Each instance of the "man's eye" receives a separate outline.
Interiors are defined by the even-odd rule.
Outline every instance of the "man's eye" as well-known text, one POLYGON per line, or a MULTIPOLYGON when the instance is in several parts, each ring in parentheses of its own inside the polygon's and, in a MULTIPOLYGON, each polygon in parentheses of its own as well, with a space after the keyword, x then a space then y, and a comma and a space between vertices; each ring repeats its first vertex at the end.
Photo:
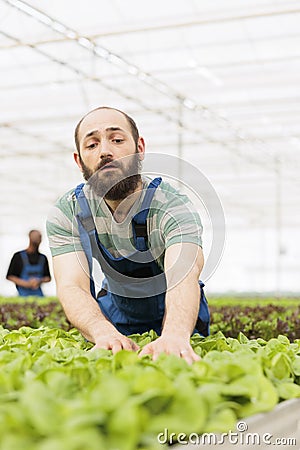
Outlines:
POLYGON ((87 146, 86 148, 90 149, 94 149, 97 145, 97 143, 92 143, 88 145, 87 146))
POLYGON ((112 140, 114 142, 118 144, 119 143, 125 142, 123 141, 125 140, 120 138, 116 138, 112 140))

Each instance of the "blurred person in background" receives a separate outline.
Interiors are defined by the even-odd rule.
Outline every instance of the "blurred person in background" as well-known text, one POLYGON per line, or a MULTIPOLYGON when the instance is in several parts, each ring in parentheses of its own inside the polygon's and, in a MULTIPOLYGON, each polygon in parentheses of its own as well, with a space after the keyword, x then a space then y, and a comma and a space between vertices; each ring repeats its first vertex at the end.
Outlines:
POLYGON ((75 131, 76 149, 74 159, 86 181, 63 195, 49 213, 47 224, 47 230, 52 256, 58 296, 69 320, 97 348, 111 349, 114 353, 122 349, 138 351, 137 345, 127 335, 155 330, 160 337, 144 347, 141 354, 150 354, 155 360, 160 353, 177 354, 190 363, 199 359, 190 344, 190 336, 195 332, 205 335, 209 335, 209 313, 202 283, 199 279, 203 264, 202 239, 202 227, 200 217, 188 198, 162 179, 142 176, 140 172, 145 150, 145 141, 140 136, 134 120, 122 111, 108 107, 99 107, 86 114, 77 125, 75 131), (96 289, 95 260, 105 277, 101 288, 96 289))
POLYGON ((29 233, 29 246, 24 250, 16 252, 11 259, 6 277, 6 279, 15 283, 19 296, 42 296, 44 295, 41 288, 41 283, 46 283, 51 281, 48 261, 46 255, 40 253, 39 248, 42 238, 40 231, 36 230, 31 230, 29 233))

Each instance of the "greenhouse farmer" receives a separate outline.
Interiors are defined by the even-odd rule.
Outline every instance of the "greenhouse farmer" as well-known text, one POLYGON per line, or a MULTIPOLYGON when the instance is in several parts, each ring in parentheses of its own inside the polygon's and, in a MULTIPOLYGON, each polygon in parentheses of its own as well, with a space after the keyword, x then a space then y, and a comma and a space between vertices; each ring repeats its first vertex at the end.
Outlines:
POLYGON ((42 296, 44 295, 41 288, 42 283, 46 283, 51 281, 48 262, 46 255, 40 253, 39 248, 42 238, 40 231, 36 230, 31 230, 28 235, 29 237, 29 244, 26 249, 16 252, 13 256, 10 262, 6 277, 8 280, 13 282, 16 286, 19 296, 25 297, 28 296, 42 296))
POLYGON ((76 150, 74 158, 86 181, 62 196, 48 214, 47 229, 52 256, 58 296, 69 320, 97 348, 112 349, 113 354, 122 349, 138 350, 138 346, 126 335, 154 330, 159 334, 159 338, 145 346, 140 355, 151 354, 154 359, 162 352, 178 355, 190 363, 200 358, 194 353, 190 344, 190 335, 197 331, 206 336, 209 332, 209 312, 199 277, 203 266, 203 258, 201 237, 202 229, 200 218, 188 199, 160 178, 151 179, 140 175, 141 163, 144 158, 145 148, 144 140, 139 135, 135 122, 124 112, 108 107, 99 107, 85 115, 78 124, 75 131, 76 150), (99 287, 99 267, 106 277, 99 287))

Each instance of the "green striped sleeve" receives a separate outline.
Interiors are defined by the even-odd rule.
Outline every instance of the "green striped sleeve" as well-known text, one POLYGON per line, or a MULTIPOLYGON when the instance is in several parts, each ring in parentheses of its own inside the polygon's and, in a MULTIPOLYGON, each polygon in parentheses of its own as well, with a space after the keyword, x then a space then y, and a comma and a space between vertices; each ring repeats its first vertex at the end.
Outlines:
POLYGON ((72 195, 73 191, 69 191, 57 201, 55 205, 51 209, 48 215, 46 226, 50 249, 52 256, 73 252, 80 251, 82 250, 78 230, 77 223, 74 212, 75 210, 75 201, 72 195))

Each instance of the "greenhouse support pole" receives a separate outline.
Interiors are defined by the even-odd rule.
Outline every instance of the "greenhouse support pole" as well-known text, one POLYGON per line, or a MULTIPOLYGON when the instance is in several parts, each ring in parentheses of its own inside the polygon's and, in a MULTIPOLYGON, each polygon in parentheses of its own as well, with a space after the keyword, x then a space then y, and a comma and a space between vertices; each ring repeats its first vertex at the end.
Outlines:
POLYGON ((182 164, 181 162, 183 150, 183 132, 182 113, 183 113, 182 108, 182 103, 183 102, 179 101, 178 106, 178 116, 177 123, 178 133, 177 146, 178 166, 178 177, 177 184, 178 182, 178 187, 180 187, 180 182, 182 179, 182 164))
POLYGON ((281 294, 281 266, 282 244, 282 221, 281 214, 282 216, 281 205, 281 162, 279 157, 275 157, 275 171, 276 177, 275 181, 276 185, 275 198, 275 214, 276 236, 276 260, 275 265, 276 263, 275 270, 275 287, 276 297, 279 298, 281 294))

